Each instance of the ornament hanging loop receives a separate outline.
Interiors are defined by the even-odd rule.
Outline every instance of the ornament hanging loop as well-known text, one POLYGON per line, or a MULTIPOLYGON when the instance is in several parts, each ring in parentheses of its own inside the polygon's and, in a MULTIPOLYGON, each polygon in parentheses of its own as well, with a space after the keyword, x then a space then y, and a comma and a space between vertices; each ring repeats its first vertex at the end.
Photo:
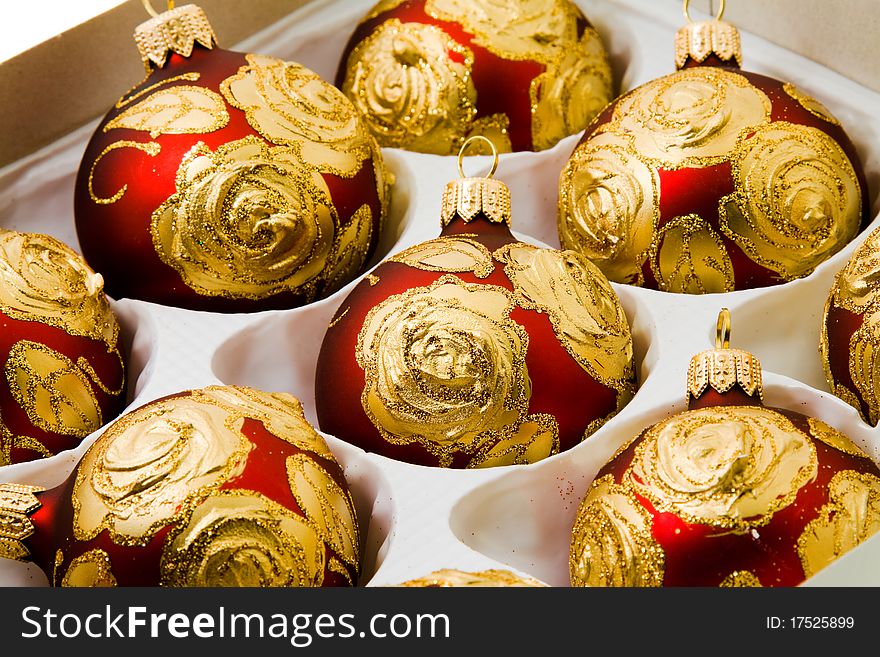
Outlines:
POLYGON ((468 146, 476 141, 482 141, 488 144, 492 150, 493 161, 491 169, 485 178, 492 178, 497 169, 499 159, 499 155, 495 145, 491 140, 484 136, 480 135, 474 135, 465 140, 460 149, 458 157, 458 170, 462 178, 466 178, 463 168, 463 158, 468 146))
MULTIPOLYGON (((689 14, 689 8, 690 0, 684 0, 683 5, 683 12, 684 16, 688 23, 692 23, 693 21, 689 14)), ((726 0, 720 0, 720 5, 718 13, 714 18, 715 21, 720 21, 724 14, 725 10, 726 0)))
POLYGON ((730 349, 731 316, 728 308, 722 308, 719 313, 716 325, 715 349, 730 349))
MULTIPOLYGON (((142 0, 142 4, 151 17, 156 18, 159 14, 155 10, 152 5, 150 0, 142 0)), ((168 0, 167 5, 167 10, 173 10, 175 5, 175 0, 168 0)))

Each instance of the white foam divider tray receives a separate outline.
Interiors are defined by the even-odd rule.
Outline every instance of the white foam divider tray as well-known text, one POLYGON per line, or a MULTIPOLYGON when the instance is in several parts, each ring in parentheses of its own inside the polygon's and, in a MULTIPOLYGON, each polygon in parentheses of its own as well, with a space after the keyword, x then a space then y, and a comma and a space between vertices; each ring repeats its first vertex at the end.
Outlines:
MULTIPOLYGON (((467 471, 415 466, 367 453, 338 437, 326 436, 353 490, 364 541, 361 586, 392 585, 445 567, 472 570, 505 567, 556 586, 567 586, 570 530, 578 504, 596 473, 618 446, 647 426, 684 408, 685 374, 690 355, 713 344, 716 317, 721 307, 729 307, 733 322, 732 344, 757 354, 765 368, 766 403, 816 416, 847 434, 880 463, 880 430, 864 423, 854 409, 827 392, 818 349, 823 304, 833 279, 868 230, 806 278, 776 287, 700 296, 670 294, 615 284, 632 328, 640 387, 634 399, 614 418, 578 446, 536 464, 467 471)), ((128 299, 111 301, 123 327, 124 346, 129 353, 127 411, 169 393, 223 382, 292 393, 302 401, 307 416, 315 425, 314 376, 318 351, 330 317, 355 284, 355 280, 330 297, 297 309, 247 314, 221 314, 191 311, 128 299)), ((0 171, 0 227, 51 234, 78 250, 72 203, 75 173, 96 121, 0 171)), ((880 223, 880 95, 806 58, 743 32, 744 68, 793 82, 828 106, 848 131, 865 166, 871 198, 872 230, 880 223)), ((683 20, 678 3, 649 0, 582 0, 578 3, 605 39, 621 92, 673 71, 673 35, 683 20)), ((240 44, 224 46, 296 60, 332 82, 342 50, 357 21, 375 0, 317 0, 240 44)), ((458 176, 456 158, 384 149, 385 160, 396 177, 391 216, 372 266, 389 254, 438 235, 440 197, 444 184, 458 176)), ((502 154, 496 176, 512 188, 514 232, 526 241, 558 247, 555 224, 558 174, 580 137, 574 134, 546 152, 502 154)), ((880 585, 880 533, 812 577, 805 585, 880 585)), ((65 479, 100 430, 74 449, 44 460, 0 467, 0 481, 55 486, 65 479)), ((0 559, 0 586, 46 586, 48 580, 35 566, 0 559)), ((471 176, 488 171, 487 157, 470 157, 464 165, 471 176)))

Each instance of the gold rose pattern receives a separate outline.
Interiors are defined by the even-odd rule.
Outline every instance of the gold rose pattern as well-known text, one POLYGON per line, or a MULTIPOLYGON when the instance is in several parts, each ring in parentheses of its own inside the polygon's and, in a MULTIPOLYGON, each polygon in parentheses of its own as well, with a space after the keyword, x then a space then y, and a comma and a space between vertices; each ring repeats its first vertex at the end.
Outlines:
MULTIPOLYGON (((113 383, 102 381, 89 362, 82 356, 75 361, 43 344, 22 339, 12 345, 3 365, 4 375, 13 397, 34 426, 44 431, 82 439, 102 425, 103 418, 95 387, 110 395, 119 395, 124 384, 124 368, 118 342, 120 327, 104 293, 102 277, 89 268, 81 257, 64 244, 47 235, 0 229, 0 312, 14 320, 39 322, 61 330, 70 335, 98 341, 119 360, 122 373, 118 387, 113 383)), ((0 465, 11 462, 11 449, 16 448, 28 449, 44 457, 54 455, 36 436, 14 435, 0 417, 0 465)))
POLYGON ((333 549, 355 574, 359 571, 360 535, 350 494, 330 476, 319 461, 337 463, 323 439, 305 419, 300 402, 289 395, 233 386, 210 386, 184 396, 158 401, 127 414, 108 428, 85 455, 77 471, 72 496, 74 538, 85 542, 104 532, 119 546, 145 546, 166 526, 171 526, 162 555, 162 584, 176 586, 269 585, 321 585, 327 558, 326 547, 333 549), (301 450, 287 464, 291 495, 306 515, 300 515, 254 491, 231 489, 227 485, 243 473, 254 445, 242 432, 245 419, 257 420, 271 433, 301 450))
POLYGON ((652 519, 628 487, 614 483, 612 475, 606 475, 594 481, 580 505, 572 531, 569 564, 571 586, 657 587, 662 585, 665 569, 665 553, 651 533, 652 519))
MULTIPOLYGON (((645 268, 650 268, 660 290, 694 294, 729 292, 736 287, 727 245, 732 242, 752 260, 787 281, 806 276, 856 235, 861 219, 861 188, 851 160, 830 136, 818 128, 771 120, 772 100, 744 75, 714 66, 687 68, 641 86, 617 100, 608 121, 597 126, 588 139, 579 144, 560 175, 558 211, 559 238, 564 247, 578 250, 592 259, 613 282, 643 285, 645 268), (718 220, 693 214, 660 219, 660 172, 686 168, 703 168, 729 163, 734 192, 718 200, 718 220)), ((834 124, 833 117, 823 115, 819 104, 791 87, 785 91, 814 114, 834 124)))
POLYGON ((492 255, 486 247, 475 239, 476 235, 459 234, 454 236, 444 236, 415 245, 389 258, 389 261, 401 263, 420 270, 453 273, 469 272, 478 278, 486 278, 495 270, 492 255))
POLYGON ((844 267, 836 276, 832 287, 826 300, 821 331, 820 344, 826 379, 834 394, 857 409, 870 424, 875 425, 880 421, 880 400, 874 383, 880 380, 880 291, 880 230, 873 230, 862 242, 844 267), (856 315, 863 315, 861 325, 850 338, 847 354, 848 361, 847 365, 854 391, 835 379, 830 367, 832 357, 828 334, 828 317, 832 307, 840 307, 856 315), (866 405, 867 414, 862 407, 862 402, 866 405))
POLYGON ((495 569, 474 572, 470 572, 453 569, 440 569, 424 577, 406 581, 396 586, 405 587, 427 587, 431 588, 452 587, 546 587, 547 585, 533 578, 521 576, 507 570, 495 569))
POLYGON ((517 302, 508 289, 494 285, 465 283, 456 276, 444 275, 428 287, 419 287, 389 297, 369 312, 358 337, 356 356, 366 381, 361 401, 365 412, 387 442, 402 445, 417 443, 437 457, 441 466, 448 466, 457 452, 471 454, 518 433, 527 416, 532 387, 525 360, 529 339, 525 329, 509 317, 517 302))
MULTIPOLYGON (((342 90, 363 112, 381 145, 437 154, 455 154, 465 139, 476 134, 489 137, 502 153, 512 150, 509 135, 509 118, 505 113, 477 117, 478 93, 472 79, 473 51, 435 26, 389 18, 355 46, 348 57, 342 90)), ((543 150, 554 146, 561 138, 583 130, 589 122, 612 98, 612 80, 609 60, 599 34, 588 25, 578 37, 578 22, 584 16, 568 1, 537 2, 529 0, 514 3, 491 0, 425 0, 424 12, 439 21, 458 23, 471 37, 472 43, 507 61, 535 61, 545 68, 529 85, 532 150, 543 150)), ((398 7, 401 2, 380 2, 363 21, 371 20, 398 7)))
POLYGON ((830 111, 819 101, 799 88, 795 85, 791 83, 785 83, 783 86, 784 91, 798 102, 805 109, 815 116, 829 123, 839 126, 841 125, 838 119, 832 115, 830 111))
POLYGON ((791 504, 802 487, 815 480, 818 472, 818 461, 814 444, 784 416, 768 408, 745 407, 715 407, 688 411, 663 421, 650 428, 637 448, 627 479, 636 493, 649 500, 657 511, 674 513, 688 522, 716 527, 740 534, 767 524, 775 513, 791 504))
POLYGON ((336 229, 339 219, 323 177, 305 164, 288 148, 268 146, 257 137, 247 137, 221 146, 214 152, 200 142, 183 157, 176 179, 177 192, 157 208, 152 215, 151 228, 154 245, 162 260, 177 271, 190 287, 204 295, 258 299, 283 292, 299 292, 313 300, 319 292, 331 253, 341 247, 336 229))
POLYGON ((118 586, 116 578, 113 574, 110 556, 106 551, 99 549, 92 549, 74 558, 69 565, 61 581, 61 587, 114 587, 118 586))
MULTIPOLYGON (((151 214, 151 235, 160 260, 177 270, 185 284, 201 295, 258 300, 287 291, 311 300, 340 288, 360 270, 376 237, 374 228, 387 215, 389 176, 377 143, 354 105, 337 89, 301 65, 266 56, 246 54, 246 64, 219 85, 218 91, 180 82, 198 82, 200 73, 187 73, 153 84, 116 103, 120 112, 104 125, 103 131, 112 135, 119 129, 142 131, 154 139, 166 135, 212 133, 229 125, 231 111, 240 110, 257 135, 229 142, 212 151, 200 141, 182 157, 175 179, 175 192, 151 214), (368 162, 372 161, 380 216, 376 218, 370 204, 364 203, 343 225, 322 174, 352 179, 368 162)), ((87 188, 94 204, 113 205, 127 193, 128 183, 116 190, 95 191, 95 170, 105 156, 118 149, 135 148, 154 158, 163 150, 159 141, 135 141, 124 139, 109 144, 91 164, 87 188)))
POLYGON ((880 528, 880 478, 870 473, 862 474, 848 469, 834 474, 828 486, 828 501, 819 511, 819 515, 806 526, 797 542, 797 550, 806 576, 810 577, 839 557, 874 535, 880 528))

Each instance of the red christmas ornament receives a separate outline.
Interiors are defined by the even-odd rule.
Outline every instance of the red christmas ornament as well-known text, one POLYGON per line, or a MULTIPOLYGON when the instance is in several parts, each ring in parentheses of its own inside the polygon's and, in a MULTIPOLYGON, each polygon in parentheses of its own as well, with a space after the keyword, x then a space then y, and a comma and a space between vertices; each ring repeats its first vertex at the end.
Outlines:
POLYGON ((341 304, 328 329, 317 361, 316 404, 320 429, 373 452, 417 464, 464 468, 530 463, 574 446, 618 412, 634 392, 631 336, 626 318, 613 289, 597 268, 576 253, 535 247, 517 241, 510 232, 510 189, 490 176, 486 178, 463 178, 448 184, 442 197, 442 235, 392 256, 361 281, 341 304))
POLYGON ((599 472, 579 508, 573 529, 570 556, 571 584, 577 586, 795 586, 880 530, 880 468, 848 437, 818 419, 785 409, 764 407, 760 363, 750 353, 728 348, 729 316, 724 309, 719 319, 719 335, 715 349, 693 356, 688 375, 689 409, 650 427, 626 445, 599 472))
POLYGON ((119 325, 103 291, 103 278, 88 267, 80 256, 62 243, 47 235, 0 230, 0 317, 3 329, 0 333, 0 363, 4 364, 0 387, 0 466, 52 456, 62 451, 74 448, 86 437, 119 414, 123 406, 124 366, 119 340, 119 325))
POLYGON ((455 154, 468 136, 482 135, 492 139, 500 151, 544 150, 551 147, 564 137, 580 132, 612 98, 612 73, 602 39, 572 0, 384 0, 376 4, 358 25, 344 50, 335 82, 361 111, 380 145, 436 154, 455 154))
POLYGON ((196 309, 234 312, 293 307, 329 294, 356 275, 375 247, 387 207, 386 176, 380 150, 352 104, 340 92, 303 66, 269 57, 221 50, 201 9, 188 5, 165 12, 138 27, 135 36, 148 72, 147 78, 118 101, 100 124, 86 149, 76 181, 75 214, 78 238, 87 261, 107 277, 109 294, 196 309))
POLYGON ((232 386, 212 386, 159 399, 123 416, 98 438, 65 482, 53 489, 0 483, 0 556, 37 563, 54 586, 353 586, 359 571, 359 534, 354 508, 343 473, 325 442, 305 420, 300 403, 292 396, 232 386))
POLYGON ((858 410, 865 421, 876 426, 880 417, 880 399, 877 381, 880 374, 880 329, 878 271, 880 251, 880 230, 873 230, 856 250, 847 264, 837 275, 825 304, 820 343, 821 353, 827 381, 832 392, 858 410))
POLYGON ((676 35, 676 72, 643 85, 617 99, 589 126, 559 178, 558 226, 561 244, 587 255, 612 280, 678 293, 714 293, 779 284, 810 274, 817 265, 841 249, 868 223, 868 197, 864 174, 855 149, 837 119, 821 103, 789 83, 741 70, 740 39, 735 27, 717 20, 686 25, 676 35))

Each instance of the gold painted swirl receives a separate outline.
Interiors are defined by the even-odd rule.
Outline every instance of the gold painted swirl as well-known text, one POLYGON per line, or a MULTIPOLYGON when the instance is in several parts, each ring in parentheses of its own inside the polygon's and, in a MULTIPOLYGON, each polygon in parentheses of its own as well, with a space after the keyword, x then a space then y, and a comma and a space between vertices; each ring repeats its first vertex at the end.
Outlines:
POLYGON ((261 422, 267 431, 304 451, 335 461, 335 458, 324 439, 306 419, 301 402, 290 394, 278 392, 267 392, 247 387, 227 385, 228 386, 210 386, 193 392, 192 398, 221 406, 231 413, 255 419, 261 422))
POLYGON ((820 420, 812 417, 807 419, 811 434, 818 440, 831 447, 843 453, 862 458, 871 458, 847 436, 841 432, 820 420))
POLYGON ((756 575, 750 571, 736 570, 726 576, 719 585, 719 587, 762 587, 760 581, 756 575))
POLYGON ((145 545, 159 529, 171 522, 185 518, 187 510, 243 470, 251 444, 240 432, 241 418, 230 414, 228 410, 203 398, 178 397, 152 404, 129 413, 108 428, 86 454, 79 465, 73 492, 73 531, 77 540, 90 540, 106 529, 113 540, 120 544, 145 545))
POLYGON ((536 77, 530 84, 530 93, 532 105, 532 138, 534 150, 543 150, 551 147, 564 137, 583 131, 592 119, 612 100, 612 74, 607 54, 599 35, 589 27, 578 42, 573 42, 560 51, 547 65, 545 72, 536 77))
POLYGON ((821 262, 838 251, 857 234, 861 220, 861 191, 851 162, 837 143, 825 133, 815 128, 776 121, 742 137, 737 145, 732 161, 737 190, 731 197, 720 200, 721 229, 755 261, 779 273, 788 280, 807 275, 821 262))
POLYGON ((537 462, 559 452, 559 428, 554 415, 540 413, 526 416, 518 426, 506 428, 483 443, 477 453, 467 464, 468 469, 528 464, 537 462))
POLYGON ((479 242, 462 235, 441 236, 441 237, 414 245, 391 257, 389 261, 401 263, 420 270, 450 273, 472 272, 477 278, 486 278, 491 274, 495 267, 492 261, 492 256, 486 247, 479 242))
POLYGON ((316 286, 324 274, 328 257, 334 247, 338 218, 325 182, 319 174, 310 170, 291 150, 283 147, 271 148, 255 136, 221 145, 214 153, 200 141, 182 160, 176 179, 177 191, 153 212, 151 228, 155 248, 164 262, 178 271, 185 283, 202 295, 257 299, 287 291, 302 291, 313 298, 316 286))
POLYGON ((797 549, 806 577, 810 577, 844 554, 880 531, 880 478, 872 474, 863 474, 853 471, 840 471, 833 476, 828 487, 828 502, 820 509, 818 517, 806 526, 797 543, 797 549))
POLYGON ((248 65, 241 68, 238 74, 221 83, 221 91, 231 105, 244 111, 251 126, 269 141, 277 145, 295 146, 302 160, 327 172, 350 178, 359 171, 364 160, 370 157, 382 157, 354 106, 341 92, 310 70, 298 64, 260 55, 247 54, 248 65))
POLYGON ((80 367, 66 356, 39 342, 22 340, 15 343, 10 350, 4 369, 6 380, 11 394, 33 425, 49 433, 84 438, 103 424, 101 409, 89 379, 80 367))
POLYGON ((546 587, 547 585, 533 578, 521 576, 507 570, 495 569, 473 572, 468 572, 455 569, 440 569, 424 577, 406 581, 397 586, 404 587, 428 587, 432 588, 447 587, 546 587))
POLYGON ((103 278, 92 270, 79 255, 59 241, 47 235, 0 229, 0 310, 13 319, 41 322, 61 329, 70 334, 103 341, 111 351, 116 348, 119 331, 119 325, 103 292, 103 278))
POLYGON ((437 27, 415 23, 401 24, 399 20, 393 19, 384 23, 354 48, 349 56, 342 90, 364 116, 369 127, 381 146, 406 148, 427 153, 446 154, 457 153, 475 113, 476 93, 471 76, 473 54, 437 27), (449 53, 454 53, 457 59, 452 59, 449 53))
POLYGON ((359 532, 353 500, 349 491, 342 488, 316 461, 301 454, 287 457, 286 468, 291 491, 309 523, 313 527, 324 542, 347 564, 358 571, 360 559, 359 532))
POLYGON ((799 103, 805 109, 815 116, 829 123, 839 126, 841 124, 822 103, 810 95, 800 89, 792 83, 785 83, 783 86, 785 92, 799 103))
POLYGON ((499 286, 464 283, 455 276, 445 275, 428 287, 418 287, 390 297, 370 311, 359 334, 357 359, 365 374, 365 386, 362 396, 364 410, 386 440, 395 444, 420 443, 447 466, 456 451, 471 452, 491 434, 519 424, 526 413, 531 392, 531 384, 525 362, 529 336, 522 327, 509 318, 515 304, 512 294, 499 286))
POLYGON ((880 227, 870 232, 864 240, 858 247, 836 279, 832 292, 834 303, 856 314, 862 314, 880 298, 880 227))
POLYGON ((611 285, 597 267, 581 254, 570 250, 560 251, 516 243, 501 248, 493 256, 505 265, 505 273, 514 285, 516 298, 521 307, 546 313, 560 342, 585 371, 597 380, 621 393, 620 407, 632 396, 634 379, 632 341, 627 318, 611 285))
POLYGON ((705 66, 681 70, 643 85, 621 98, 614 109, 612 129, 628 136, 636 152, 642 154, 650 164, 669 169, 685 167, 705 167, 726 160, 744 129, 752 130, 770 120, 771 106, 769 98, 741 75, 711 66, 705 66))
POLYGON ((678 293, 697 294, 731 292, 735 287, 733 266, 726 246, 721 237, 710 224, 696 213, 677 217, 666 223, 659 232, 650 260, 652 270, 660 290, 678 293))
MULTIPOLYGON (((873 425, 877 424, 880 419, 880 308, 872 307, 864 316, 862 324, 850 339, 848 352, 849 370, 855 390, 866 405, 868 410, 867 421, 873 425)), ((849 403, 862 412, 858 399, 846 399, 849 403)), ((846 390, 841 385, 839 389, 846 390)))
POLYGON ((303 518, 256 492, 223 491, 210 496, 194 510, 186 526, 167 540, 162 557, 161 585, 172 587, 318 587, 324 582, 325 548, 315 531, 303 518))
POLYGON ((569 562, 571 586, 657 587, 662 585, 665 571, 665 557, 663 549, 652 536, 652 518, 626 487, 614 483, 613 475, 606 475, 593 482, 588 493, 580 504, 572 531, 569 562))
POLYGON ((818 469, 816 452, 811 440, 780 413, 761 407, 717 407, 691 410, 667 419, 650 428, 636 451, 631 467, 627 475, 636 492, 649 499, 658 512, 673 512, 688 522, 714 526, 741 532, 767 524, 775 512, 792 503, 801 487, 815 479, 818 469))
POLYGON ((117 581, 112 572, 112 566, 109 554, 101 549, 93 549, 80 555, 72 560, 61 582, 61 587, 118 587, 117 581))
POLYGON ((648 256, 659 220, 659 174, 633 155, 622 138, 609 132, 595 136, 577 147, 560 175, 558 211, 558 229, 562 246, 582 253, 595 263, 610 280, 622 283, 641 284, 643 280, 642 265, 648 256))
POLYGON ((508 59, 546 61, 553 47, 576 40, 578 11, 566 0, 426 0, 425 12, 439 20, 457 22, 468 32, 474 35, 474 43, 501 57, 508 59))

